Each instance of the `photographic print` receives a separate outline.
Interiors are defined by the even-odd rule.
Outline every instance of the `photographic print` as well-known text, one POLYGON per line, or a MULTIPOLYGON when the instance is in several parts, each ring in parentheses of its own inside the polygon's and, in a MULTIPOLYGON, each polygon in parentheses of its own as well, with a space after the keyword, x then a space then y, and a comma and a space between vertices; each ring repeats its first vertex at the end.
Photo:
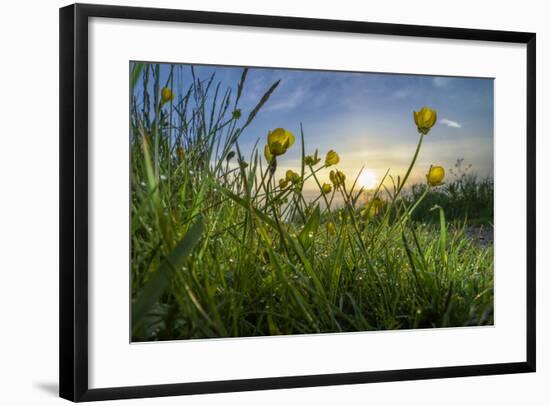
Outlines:
POLYGON ((131 342, 353 332, 493 325, 493 194, 494 82, 492 78, 450 77, 396 73, 351 72, 165 63, 131 62, 129 69, 130 97, 130 236, 131 342))

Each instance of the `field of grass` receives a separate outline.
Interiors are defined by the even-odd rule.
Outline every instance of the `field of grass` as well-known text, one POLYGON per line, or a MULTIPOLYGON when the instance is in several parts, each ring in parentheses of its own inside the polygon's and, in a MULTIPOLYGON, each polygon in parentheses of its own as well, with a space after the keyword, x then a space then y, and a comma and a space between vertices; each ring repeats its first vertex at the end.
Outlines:
POLYGON ((250 112, 241 111, 239 102, 246 89, 246 68, 234 92, 222 88, 213 77, 196 78, 184 89, 174 89, 174 71, 183 67, 172 64, 169 75, 161 81, 159 65, 138 63, 131 66, 131 272, 133 341, 142 341, 293 334, 484 325, 493 324, 493 247, 476 244, 467 233, 470 218, 490 227, 492 223, 492 183, 467 175, 451 183, 439 185, 441 178, 411 188, 407 181, 423 142, 429 142, 429 129, 419 125, 418 150, 412 151, 409 171, 397 177, 386 174, 380 185, 368 194, 355 183, 359 174, 338 172, 338 152, 304 151, 306 129, 295 135, 273 124, 271 135, 266 135, 246 157, 239 146, 239 138, 277 90, 278 82, 273 83, 250 112), (273 175, 289 148, 302 150, 301 165, 281 179, 273 175), (302 187, 307 179, 318 185, 318 197, 307 200, 302 187), (330 183, 320 183, 319 174, 332 171, 330 183))

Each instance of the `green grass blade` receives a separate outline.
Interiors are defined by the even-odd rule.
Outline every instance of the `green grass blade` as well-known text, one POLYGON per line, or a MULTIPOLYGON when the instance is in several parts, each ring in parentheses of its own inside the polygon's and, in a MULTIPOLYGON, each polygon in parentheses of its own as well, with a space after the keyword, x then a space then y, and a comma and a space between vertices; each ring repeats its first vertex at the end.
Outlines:
POLYGON ((134 63, 133 67, 132 67, 130 83, 131 89, 133 91, 141 73, 144 67, 144 63, 134 63))
POLYGON ((236 99, 235 106, 237 106, 241 96, 244 85, 248 71, 248 68, 244 68, 238 85, 237 95, 236 99))
POLYGON ((320 224, 321 217, 319 205, 318 204, 310 215, 306 223, 300 233, 298 238, 303 247, 307 250, 312 244, 320 224))
POLYGON ((272 94, 279 84, 281 80, 278 80, 270 87, 262 97, 258 103, 250 113, 244 126, 243 125, 243 129, 249 125, 262 107, 268 100, 272 94))
POLYGON ((447 265, 447 230, 444 211, 442 207, 437 205, 432 208, 432 210, 440 209, 439 210, 440 236, 440 247, 441 259, 444 264, 447 265))
POLYGON ((204 223, 202 219, 198 219, 191 227, 169 255, 165 259, 154 274, 146 283, 141 290, 140 293, 132 307, 132 329, 134 330, 139 327, 139 323, 164 292, 168 286, 172 278, 172 273, 181 269, 187 258, 199 241, 204 230, 204 223))

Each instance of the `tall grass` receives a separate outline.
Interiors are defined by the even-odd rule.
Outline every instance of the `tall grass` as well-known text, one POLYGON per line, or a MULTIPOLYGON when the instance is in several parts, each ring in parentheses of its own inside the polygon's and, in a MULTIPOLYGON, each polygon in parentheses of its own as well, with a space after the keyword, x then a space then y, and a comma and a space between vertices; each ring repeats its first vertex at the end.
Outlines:
POLYGON ((301 148, 301 165, 283 181, 275 178, 277 164, 284 159, 284 153, 267 160, 263 155, 263 144, 257 144, 246 157, 239 146, 239 140, 280 84, 275 81, 246 115, 239 102, 246 89, 246 68, 235 88, 224 89, 214 76, 200 79, 189 66, 171 65, 167 77, 161 77, 159 64, 137 64, 131 66, 131 223, 132 339, 136 341, 249 336, 478 325, 493 323, 493 247, 481 247, 472 242, 463 226, 447 233, 446 215, 452 208, 452 199, 429 212, 437 226, 412 222, 432 187, 409 199, 401 192, 415 160, 408 171, 383 198, 381 185, 367 204, 362 203, 363 190, 356 185, 356 176, 340 183, 337 175, 329 193, 319 181, 319 174, 338 167, 304 149, 305 129, 288 148, 301 148), (182 69, 191 69, 193 80, 184 88, 175 88, 175 75, 182 69), (303 186, 306 179, 316 182, 320 192, 314 200, 304 199, 303 186), (164 97, 165 88, 173 92, 174 98, 164 97), (343 204, 334 204, 336 195, 343 204))
MULTIPOLYGON (((492 228, 494 209, 494 184, 491 178, 479 178, 476 174, 471 172, 471 165, 464 165, 464 159, 458 159, 454 166, 450 170, 452 179, 440 187, 431 190, 418 206, 412 216, 412 220, 428 222, 434 218, 430 211, 433 206, 437 205, 445 207, 445 214, 448 220, 468 223, 475 226, 484 225, 492 228)), ((419 199, 427 187, 425 184, 417 184, 412 186, 410 192, 402 197, 410 205, 419 199)))

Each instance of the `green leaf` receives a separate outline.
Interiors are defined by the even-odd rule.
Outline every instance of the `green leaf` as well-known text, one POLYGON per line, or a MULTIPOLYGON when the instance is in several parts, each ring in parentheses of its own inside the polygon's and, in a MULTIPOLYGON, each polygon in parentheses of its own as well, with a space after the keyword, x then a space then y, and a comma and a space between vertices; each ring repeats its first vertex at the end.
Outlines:
POLYGON ((300 233, 298 238, 304 249, 308 249, 311 245, 314 239, 313 238, 319 227, 320 223, 320 218, 321 218, 319 205, 318 204, 309 217, 306 223, 300 233))
POLYGON ((194 223, 172 251, 164 260, 154 274, 145 284, 136 300, 132 305, 132 329, 134 330, 139 326, 140 322, 148 313, 153 306, 164 292, 171 280, 174 272, 182 268, 188 256, 199 241, 204 230, 204 223, 201 217, 194 223))

